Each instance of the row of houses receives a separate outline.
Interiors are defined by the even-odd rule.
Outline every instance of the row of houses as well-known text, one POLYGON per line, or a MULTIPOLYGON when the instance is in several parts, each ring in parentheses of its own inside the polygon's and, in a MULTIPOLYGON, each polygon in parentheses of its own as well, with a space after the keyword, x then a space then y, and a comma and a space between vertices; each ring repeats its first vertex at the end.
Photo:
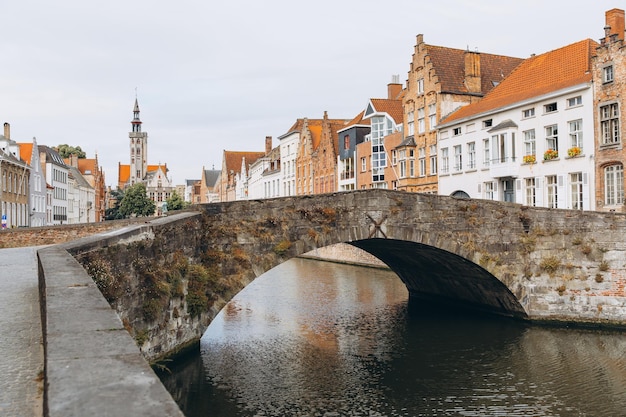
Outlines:
POLYGON ((186 199, 195 202, 225 201, 323 193, 372 188, 383 188, 513 202, 534 206, 583 210, 624 211, 623 167, 626 156, 622 142, 624 105, 622 92, 626 91, 626 50, 624 42, 624 10, 614 9, 605 12, 606 23, 604 36, 597 42, 589 38, 527 59, 431 45, 424 42, 423 35, 418 35, 405 86, 394 76, 385 99, 370 99, 353 119, 331 119, 325 112, 320 119, 299 118, 278 140, 278 146, 272 147, 272 137, 266 137, 264 152, 224 151, 221 170, 203 170, 201 180, 187 182, 186 199))
POLYGON ((73 155, 64 160, 55 149, 45 145, 38 145, 35 137, 31 142, 18 142, 11 139, 9 123, 5 123, 3 133, 0 137, 0 206, 2 217, 2 228, 40 226, 94 222, 104 220, 106 190, 103 170, 99 166, 97 159, 78 158, 73 155))

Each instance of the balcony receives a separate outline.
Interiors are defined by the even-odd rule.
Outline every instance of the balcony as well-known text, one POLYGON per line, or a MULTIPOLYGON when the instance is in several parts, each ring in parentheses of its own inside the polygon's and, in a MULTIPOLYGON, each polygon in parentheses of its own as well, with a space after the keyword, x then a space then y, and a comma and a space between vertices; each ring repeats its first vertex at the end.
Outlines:
POLYGON ((513 158, 503 158, 495 160, 491 160, 491 162, 489 166, 490 176, 494 178, 513 177, 517 177, 519 173, 519 164, 516 158, 512 157, 513 158))

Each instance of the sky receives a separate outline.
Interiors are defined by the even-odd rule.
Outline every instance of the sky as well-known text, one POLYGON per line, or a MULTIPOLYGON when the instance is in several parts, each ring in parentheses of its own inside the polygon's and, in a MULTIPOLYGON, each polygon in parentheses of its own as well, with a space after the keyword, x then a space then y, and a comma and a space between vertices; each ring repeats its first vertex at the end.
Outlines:
POLYGON ((274 147, 298 118, 320 119, 326 110, 331 119, 352 119, 367 106, 369 98, 385 98, 394 74, 405 84, 418 34, 423 34, 426 44, 525 58, 589 38, 597 41, 604 36, 605 12, 613 8, 626 9, 624 0, 513 1, 491 0, 385 0, 319 0, 308 2, 289 0, 231 0, 225 1, 189 0, 110 0, 99 2, 80 0, 22 0, 0 2, 0 123, 10 123, 12 140, 51 146, 66 144, 83 148, 89 158, 97 157, 105 172, 107 186, 117 187, 119 163, 129 164, 129 136, 135 98, 139 101, 143 131, 148 133, 148 164, 167 163, 170 178, 176 186, 188 179, 200 179, 203 169, 221 169, 223 151, 265 151, 265 136, 272 136, 274 147))

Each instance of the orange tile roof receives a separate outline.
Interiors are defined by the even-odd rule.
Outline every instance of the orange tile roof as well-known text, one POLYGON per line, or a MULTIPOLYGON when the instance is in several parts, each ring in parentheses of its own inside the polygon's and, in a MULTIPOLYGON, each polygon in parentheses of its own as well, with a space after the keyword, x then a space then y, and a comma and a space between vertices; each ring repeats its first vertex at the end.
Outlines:
POLYGON ((228 173, 232 172, 237 173, 241 173, 241 167, 242 159, 245 158, 247 166, 253 163, 257 160, 265 155, 265 152, 234 151, 230 151, 224 150, 224 160, 226 167, 228 173))
POLYGON ((368 119, 363 119, 364 114, 366 110, 363 110, 354 118, 345 125, 346 126, 341 129, 345 129, 352 126, 357 125, 370 125, 372 120, 368 119))
POLYGON ((370 99, 371 102, 376 112, 380 112, 389 114, 394 120, 398 124, 403 122, 403 115, 402 100, 376 99, 370 99))
POLYGON ((570 45, 527 59, 496 87, 480 101, 460 108, 441 122, 445 124, 496 109, 535 97, 587 82, 591 82, 591 59, 599 44, 591 39, 587 39, 570 45))
MULTIPOLYGON (((465 84, 465 50, 443 47, 430 45, 426 45, 429 56, 441 86, 441 92, 468 94, 469 92, 465 84)), ((486 94, 496 85, 500 82, 524 60, 519 58, 484 53, 480 53, 481 90, 482 94, 486 94)))
MULTIPOLYGON (((127 183, 130 177, 130 165, 126 164, 118 164, 118 172, 119 184, 123 184, 127 183)), ((147 165, 147 173, 157 171, 159 167, 163 167, 164 172, 168 173, 167 164, 158 164, 156 165, 147 165)))
POLYGON ((33 143, 27 143, 29 142, 25 143, 19 143, 20 154, 20 158, 28 164, 30 165, 31 163, 32 153, 33 147, 33 143))
POLYGON ((88 176, 89 175, 93 175, 98 169, 97 164, 97 160, 92 158, 93 159, 82 158, 78 160, 78 168, 81 173, 82 174, 86 174, 88 170, 89 172, 88 176))

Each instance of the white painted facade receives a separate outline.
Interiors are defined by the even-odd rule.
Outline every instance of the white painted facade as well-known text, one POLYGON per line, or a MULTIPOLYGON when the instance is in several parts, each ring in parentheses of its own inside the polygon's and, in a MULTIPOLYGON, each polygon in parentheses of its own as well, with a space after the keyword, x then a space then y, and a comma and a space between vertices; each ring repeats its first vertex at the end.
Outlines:
POLYGON ((264 174, 265 170, 269 168, 270 164, 269 157, 265 156, 258 159, 249 167, 248 186, 248 198, 253 199, 257 199, 268 198, 265 194, 265 183, 264 174))
POLYGON ((300 141, 300 132, 294 131, 279 137, 280 145, 280 149, 281 173, 280 178, 282 185, 282 190, 279 190, 279 196, 291 196, 296 195, 296 162, 297 152, 300 141))
POLYGON ((594 210, 594 160, 593 89, 591 83, 585 83, 464 119, 440 124, 438 141, 439 169, 439 194, 444 195, 453 195, 518 203, 530 206, 573 209, 594 210), (557 147, 558 157, 544 160, 544 153, 557 147), (580 155, 570 155, 575 147, 580 148, 580 155), (530 161, 532 154, 535 158, 535 162, 530 161))

